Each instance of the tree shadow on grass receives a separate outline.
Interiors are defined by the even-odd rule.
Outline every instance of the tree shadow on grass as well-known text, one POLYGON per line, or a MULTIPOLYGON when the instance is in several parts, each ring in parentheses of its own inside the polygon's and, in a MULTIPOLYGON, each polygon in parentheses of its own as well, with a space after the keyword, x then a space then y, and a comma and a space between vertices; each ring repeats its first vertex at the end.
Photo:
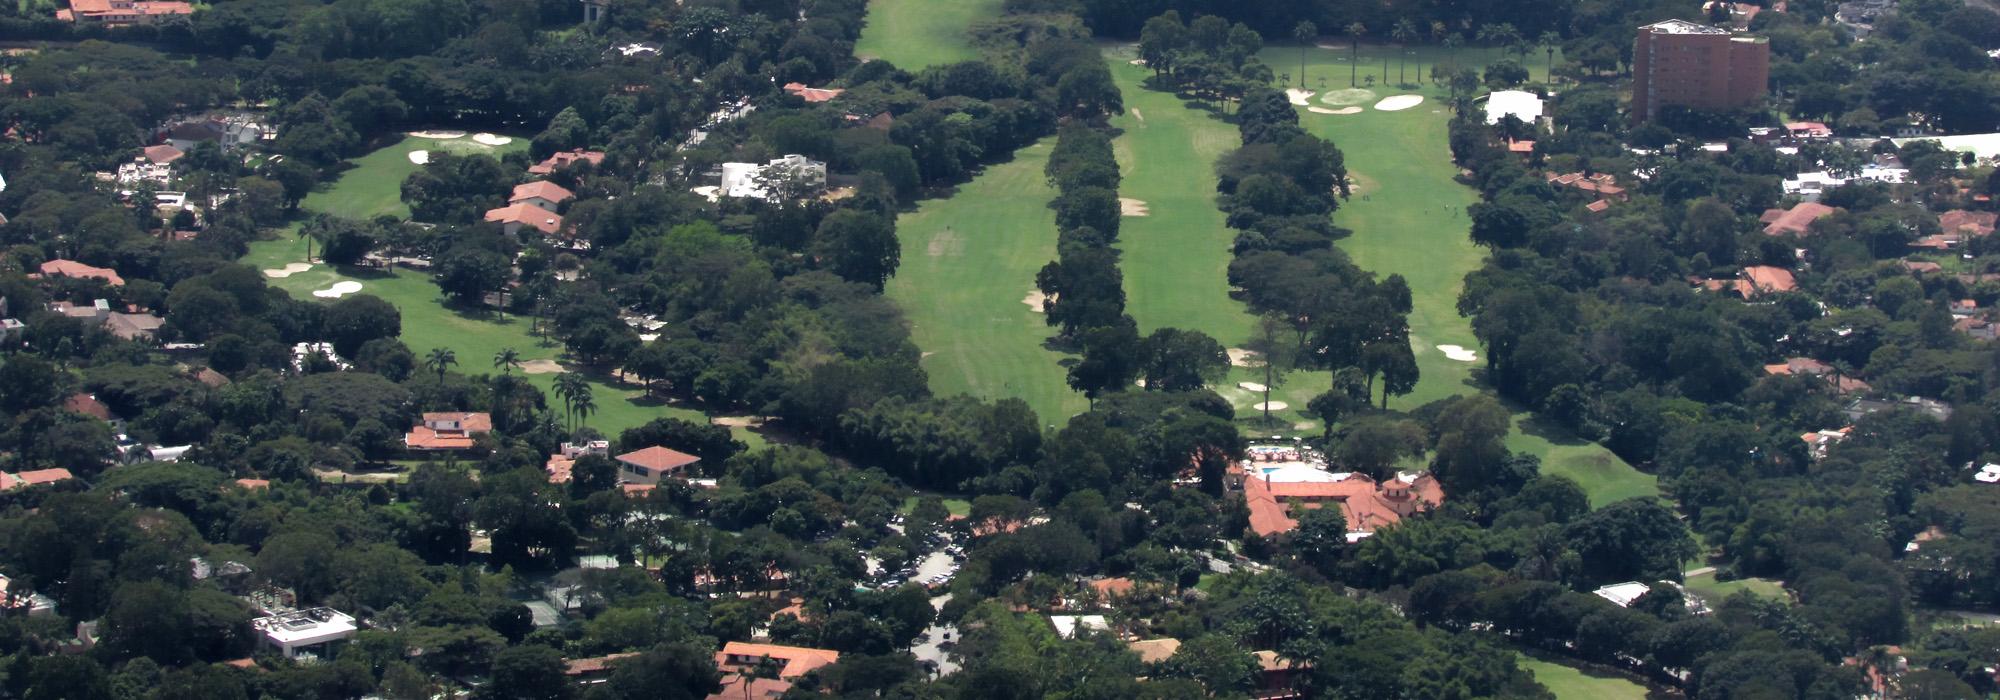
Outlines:
POLYGON ((1525 434, 1537 437, 1559 446, 1581 446, 1594 444, 1577 435, 1566 426, 1537 413, 1522 411, 1524 417, 1518 422, 1518 428, 1525 434))

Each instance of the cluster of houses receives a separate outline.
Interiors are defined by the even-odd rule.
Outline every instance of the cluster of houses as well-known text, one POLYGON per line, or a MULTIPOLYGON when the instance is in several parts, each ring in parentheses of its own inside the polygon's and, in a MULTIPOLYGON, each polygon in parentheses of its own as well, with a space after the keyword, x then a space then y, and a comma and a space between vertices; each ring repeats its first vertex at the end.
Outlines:
MULTIPOLYGON (((47 303, 46 310, 102 328, 116 337, 126 340, 147 342, 153 340, 157 332, 164 324, 164 319, 148 310, 130 303, 114 307, 109 300, 99 298, 85 304, 60 300, 47 303)), ((93 266, 75 260, 57 259, 44 262, 27 277, 50 285, 61 279, 95 280, 110 288, 122 287, 126 283, 114 269, 93 266)), ((0 298, 0 340, 6 340, 25 330, 28 324, 10 315, 11 310, 4 298, 0 298)))
POLYGON ((692 190, 714 202, 722 197, 755 199, 775 203, 794 201, 805 197, 818 195, 825 188, 827 181, 827 167, 825 163, 809 159, 802 155, 790 154, 766 163, 728 162, 720 165, 718 185, 698 187, 692 190))
POLYGON ((577 237, 573 226, 566 226, 558 210, 577 197, 573 192, 544 178, 582 163, 595 167, 601 164, 606 157, 603 152, 577 149, 556 153, 528 168, 528 173, 538 179, 516 185, 510 194, 507 205, 486 211, 483 217, 484 221, 499 224, 510 237, 525 229, 533 229, 546 241, 560 248, 587 249, 589 245, 577 237))
POLYGON ((82 24, 99 24, 109 26, 121 26, 151 24, 169 17, 191 15, 194 11, 194 6, 188 2, 176 0, 68 0, 69 7, 54 11, 57 20, 82 24))

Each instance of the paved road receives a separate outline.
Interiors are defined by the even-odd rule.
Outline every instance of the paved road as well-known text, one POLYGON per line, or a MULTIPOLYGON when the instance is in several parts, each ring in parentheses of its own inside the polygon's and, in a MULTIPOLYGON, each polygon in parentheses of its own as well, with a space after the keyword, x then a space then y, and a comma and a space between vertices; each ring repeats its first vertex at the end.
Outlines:
POLYGON ((1712 574, 1716 572, 1716 567, 1710 566, 1707 566, 1685 571, 1683 573, 1684 578, 1690 578, 1699 576, 1712 574))
MULTIPOLYGON (((933 625, 925 630, 925 635, 919 643, 911 647, 912 654, 918 659, 935 665, 940 676, 952 674, 961 667, 952 660, 949 653, 940 648, 940 644, 948 637, 954 642, 958 641, 958 631, 954 625, 933 625)), ((931 603, 934 609, 941 610, 952 597, 950 593, 931 598, 931 603)))

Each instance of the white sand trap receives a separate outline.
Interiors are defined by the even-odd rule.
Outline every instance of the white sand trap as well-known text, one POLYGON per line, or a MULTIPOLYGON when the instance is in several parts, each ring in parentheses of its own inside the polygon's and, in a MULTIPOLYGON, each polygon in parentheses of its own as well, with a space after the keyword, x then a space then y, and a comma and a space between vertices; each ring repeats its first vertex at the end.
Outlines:
POLYGON ((464 137, 466 132, 454 130, 427 130, 421 131, 409 132, 409 136, 422 138, 441 139, 454 139, 464 137))
POLYGON ((570 371, 557 361, 546 359, 524 361, 517 363, 523 373, 532 375, 543 374, 558 374, 570 371))
POLYGON ((1126 198, 1120 197, 1120 204, 1121 216, 1128 217, 1142 217, 1149 216, 1150 212, 1148 205, 1145 201, 1131 198, 1126 198))
POLYGON ((361 282, 348 280, 335 283, 326 289, 312 291, 312 296, 323 298, 339 298, 343 296, 361 291, 363 287, 361 282))
POLYGON ((1144 116, 1138 108, 1135 107, 1130 109, 1130 112, 1137 121, 1144 122, 1145 120, 1144 116))
POLYGON ((1138 66, 1145 66, 1147 62, 1143 59, 1134 59, 1127 62, 1131 65, 1138 66))
POLYGON ((1276 401, 1270 402, 1262 402, 1255 404, 1252 408, 1258 411, 1281 411, 1290 407, 1286 402, 1276 401))
POLYGON ((262 271, 264 275, 271 278, 284 278, 310 270, 313 266, 311 263, 297 262, 290 263, 279 269, 266 269, 262 271))
POLYGON ((1268 390, 1265 385, 1258 383, 1245 381, 1238 384, 1239 388, 1243 389, 1247 391, 1260 393, 1268 390))
POLYGON ((1291 104, 1299 106, 1305 106, 1310 104, 1308 99, 1317 93, 1309 90, 1296 88, 1286 89, 1286 94, 1291 104))
POLYGON ((1381 111, 1399 111, 1409 109, 1422 103, 1424 99, 1421 95, 1396 95, 1382 99, 1374 105, 1374 109, 1381 111))
POLYGON ((1439 350, 1449 359, 1462 362, 1472 362, 1478 359, 1476 351, 1470 350, 1457 345, 1447 344, 1435 346, 1439 350))
POLYGON ((423 165, 427 164, 430 160, 428 151, 424 150, 416 150, 407 154, 409 159, 413 164, 423 165))
POLYGON ((1033 290, 1022 299, 1022 303, 1027 304, 1034 313, 1045 313, 1045 304, 1047 297, 1040 289, 1033 290))
POLYGON ((480 133, 472 136, 472 140, 478 143, 491 146, 499 146, 511 143, 514 140, 510 137, 501 136, 489 133, 480 133))
POLYGON ((1262 367, 1263 364, 1258 353, 1249 350, 1238 348, 1228 348, 1227 352, 1232 365, 1242 367, 1262 367))
POLYGON ((1343 107, 1338 109, 1332 109, 1316 106, 1307 108, 1309 112, 1320 114, 1335 115, 1348 115, 1360 113, 1364 111, 1362 108, 1354 106, 1343 107))
POLYGON ((1320 97, 1321 103, 1337 107, 1363 105, 1375 100, 1377 95, 1373 90, 1362 88, 1345 89, 1330 91, 1320 97))
POLYGON ((719 426, 750 429, 759 428, 772 419, 767 416, 726 416, 710 418, 710 424, 719 426))

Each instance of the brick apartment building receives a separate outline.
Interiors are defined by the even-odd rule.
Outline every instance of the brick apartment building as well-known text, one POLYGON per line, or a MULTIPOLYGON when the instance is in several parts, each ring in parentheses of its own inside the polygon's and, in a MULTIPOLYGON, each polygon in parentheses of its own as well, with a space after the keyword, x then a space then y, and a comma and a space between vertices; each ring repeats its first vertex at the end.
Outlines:
POLYGON ((1644 26, 1638 29, 1632 62, 1634 77, 1631 111, 1634 123, 1641 123, 1657 117, 1662 107, 1679 106, 1703 110, 1726 111, 1753 106, 1767 94, 1769 67, 1769 44, 1765 38, 1732 35, 1728 30, 1676 19, 1644 26))

